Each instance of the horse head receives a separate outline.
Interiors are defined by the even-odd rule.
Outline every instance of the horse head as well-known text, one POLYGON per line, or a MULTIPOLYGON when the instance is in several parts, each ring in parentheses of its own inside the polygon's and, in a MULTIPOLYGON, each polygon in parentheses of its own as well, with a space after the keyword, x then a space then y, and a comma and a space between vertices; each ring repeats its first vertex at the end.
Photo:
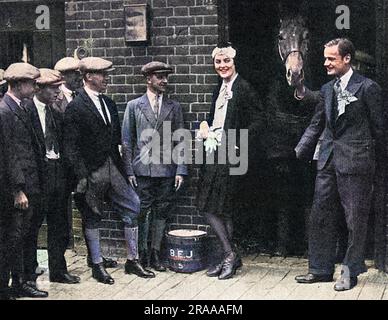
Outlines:
POLYGON ((309 32, 302 17, 300 15, 290 18, 282 19, 278 39, 278 48, 280 56, 286 68, 286 78, 289 85, 294 87, 299 82, 304 79, 304 62, 307 56, 309 39, 309 32))

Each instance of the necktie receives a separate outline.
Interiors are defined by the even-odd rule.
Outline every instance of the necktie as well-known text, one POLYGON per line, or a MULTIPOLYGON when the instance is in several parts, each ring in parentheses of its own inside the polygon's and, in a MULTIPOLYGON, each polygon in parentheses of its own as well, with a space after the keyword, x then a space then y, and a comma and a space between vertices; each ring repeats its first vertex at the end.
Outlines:
POLYGON ((105 104, 103 100, 101 93, 99 96, 98 94, 99 101, 101 105, 101 107, 104 117, 105 122, 108 127, 110 126, 110 124, 106 109, 105 104))
POLYGON ((342 89, 340 85, 341 81, 341 79, 337 79, 335 83, 334 84, 333 91, 334 89, 334 97, 333 102, 334 100, 333 107, 333 111, 334 121, 338 118, 339 114, 338 105, 338 97, 339 95, 342 91, 342 89))
POLYGON ((156 94, 155 98, 154 109, 153 107, 154 111, 154 112, 156 119, 158 118, 159 110, 159 98, 158 94, 156 94))
POLYGON ((218 109, 222 109, 220 108, 224 107, 226 99, 227 84, 224 84, 220 91, 220 92, 216 101, 216 108, 218 109))
POLYGON ((59 147, 55 132, 55 125, 53 117, 50 108, 47 106, 45 106, 45 141, 46 151, 49 151, 48 152, 52 150, 57 154, 59 153, 59 147))
POLYGON ((337 96, 342 92, 342 89, 340 83, 341 83, 341 79, 337 79, 334 85, 334 90, 337 96))

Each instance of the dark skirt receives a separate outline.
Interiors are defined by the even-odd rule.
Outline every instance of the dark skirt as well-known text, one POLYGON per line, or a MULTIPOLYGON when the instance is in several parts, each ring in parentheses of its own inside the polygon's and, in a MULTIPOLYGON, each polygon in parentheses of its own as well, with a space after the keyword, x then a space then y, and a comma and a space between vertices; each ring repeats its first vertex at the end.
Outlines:
POLYGON ((197 192, 197 207, 201 214, 209 213, 226 217, 232 217, 233 213, 237 210, 236 205, 236 196, 238 196, 238 176, 231 176, 229 170, 230 166, 223 164, 204 164, 201 169, 197 192))

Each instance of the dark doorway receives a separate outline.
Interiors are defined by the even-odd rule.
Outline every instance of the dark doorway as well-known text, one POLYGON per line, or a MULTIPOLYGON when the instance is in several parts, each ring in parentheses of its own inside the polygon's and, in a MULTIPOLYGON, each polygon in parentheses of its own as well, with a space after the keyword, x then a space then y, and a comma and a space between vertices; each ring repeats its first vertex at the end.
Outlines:
MULTIPOLYGON (((9 2, 1 1, 0 20, 0 68, 5 69, 11 64, 17 62, 27 62, 39 68, 53 68, 56 61, 65 56, 66 51, 65 42, 65 1, 29 1, 9 2), (36 22, 41 13, 36 13, 37 6, 44 5, 48 8, 49 18, 49 29, 39 29, 36 22)), ((47 226, 45 221, 39 233, 39 247, 43 248, 47 248, 47 226)))
MULTIPOLYGON (((227 11, 226 36, 238 50, 236 63, 239 73, 256 88, 260 100, 267 105, 273 97, 274 86, 280 86, 282 95, 278 101, 284 104, 297 106, 291 89, 286 85, 285 72, 277 50, 277 39, 281 15, 279 9, 279 2, 293 10, 303 1, 260 1, 241 0, 237 1, 228 1, 227 11)), ((237 240, 245 251, 252 252, 268 252, 274 254, 278 251, 273 243, 279 235, 276 229, 282 223, 292 223, 292 226, 286 226, 290 246, 287 254, 302 255, 307 251, 306 229, 314 188, 314 164, 302 174, 302 179, 296 183, 296 188, 303 187, 303 192, 297 192, 286 188, 281 191, 285 197, 297 197, 295 204, 300 206, 284 221, 273 220, 273 203, 283 200, 278 198, 274 199, 268 191, 272 187, 275 177, 264 173, 270 172, 271 163, 258 163, 249 161, 249 173, 246 180, 246 194, 241 194, 241 200, 245 203, 235 222, 237 240)), ((329 80, 323 67, 323 44, 336 37, 350 37, 359 51, 358 56, 360 72, 374 79, 378 78, 375 71, 376 43, 376 15, 374 2, 366 0, 333 0, 323 1, 304 1, 303 15, 310 33, 309 55, 307 62, 309 71, 306 77, 306 83, 312 90, 317 90, 329 80), (335 9, 340 5, 347 5, 350 10, 350 29, 338 30, 335 23, 338 16, 335 9)), ((369 251, 373 251, 373 237, 371 234, 368 246, 369 251)), ((249 152, 255 148, 250 145, 249 152)))
POLYGON ((1 43, 0 54, 0 68, 5 69, 12 63, 24 61, 32 64, 39 68, 45 67, 50 68, 54 67, 55 62, 64 56, 66 51, 65 44, 65 14, 64 1, 29 1, 27 2, 2 2, 0 13, 0 39, 1 43), (46 5, 48 9, 49 25, 49 29, 39 29, 36 22, 40 14, 35 11, 39 5, 46 5))

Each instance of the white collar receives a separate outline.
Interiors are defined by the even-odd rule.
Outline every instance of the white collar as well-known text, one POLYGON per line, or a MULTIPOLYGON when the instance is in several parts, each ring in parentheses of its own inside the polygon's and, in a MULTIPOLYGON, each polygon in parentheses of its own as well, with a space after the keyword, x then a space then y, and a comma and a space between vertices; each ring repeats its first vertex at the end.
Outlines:
POLYGON ((16 96, 11 93, 12 92, 7 91, 6 94, 10 96, 17 104, 19 107, 21 103, 21 100, 16 97, 16 96))
POLYGON ((86 85, 85 84, 84 88, 88 95, 92 98, 98 99, 98 97, 101 93, 98 92, 91 89, 86 85))
POLYGON ((46 106, 47 105, 42 102, 34 95, 33 100, 34 103, 37 108, 41 110, 44 110, 46 106))
MULTIPOLYGON (((150 103, 152 106, 152 102, 153 104, 155 100, 157 94, 156 94, 147 88, 147 92, 146 93, 150 103)), ((163 97, 163 93, 159 93, 158 95, 159 105, 161 100, 162 102, 163 97)))
POLYGON ((229 82, 225 82, 227 81, 223 80, 223 85, 226 85, 229 91, 230 90, 231 90, 232 87, 234 82, 238 76, 238 75, 237 71, 236 73, 233 77, 229 82))
POLYGON ((346 88, 349 82, 351 77, 353 74, 354 73, 352 68, 350 68, 341 78, 340 76, 340 81, 341 79, 340 85, 343 91, 346 88))
POLYGON ((60 89, 63 93, 68 95, 71 96, 73 92, 73 91, 69 89, 63 84, 60 86, 60 89))

